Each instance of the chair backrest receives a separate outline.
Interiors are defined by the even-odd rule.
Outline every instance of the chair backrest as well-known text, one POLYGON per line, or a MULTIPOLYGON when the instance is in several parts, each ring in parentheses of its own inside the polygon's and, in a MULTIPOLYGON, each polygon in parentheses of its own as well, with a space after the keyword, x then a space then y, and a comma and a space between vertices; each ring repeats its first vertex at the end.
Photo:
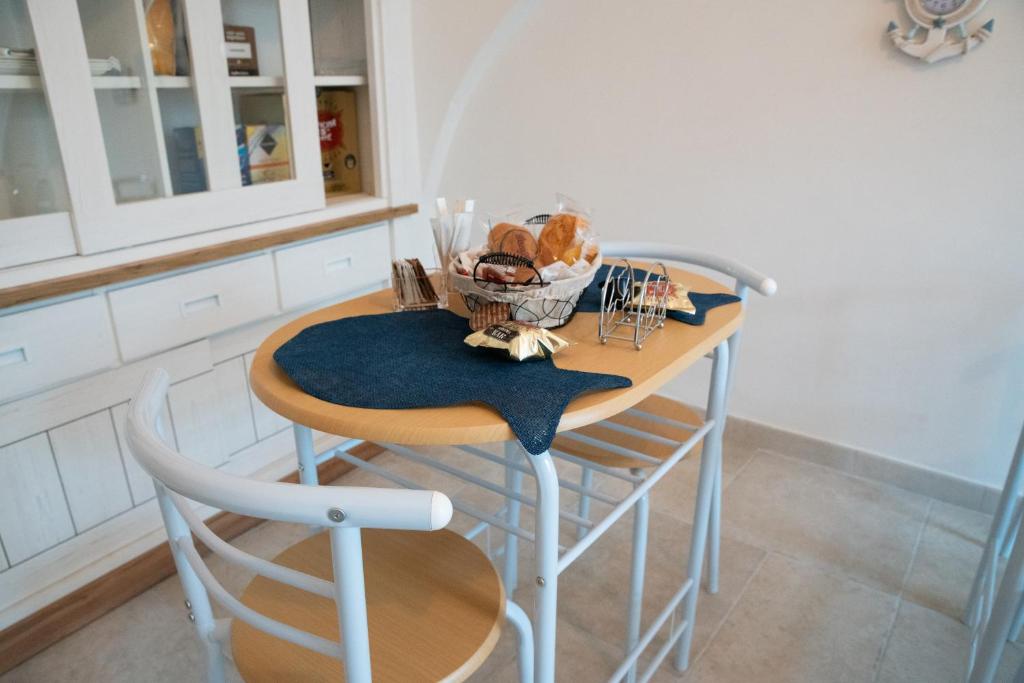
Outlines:
POLYGON ((606 258, 623 258, 632 257, 653 259, 694 265, 712 270, 735 279, 734 291, 745 301, 747 290, 752 289, 765 296, 771 296, 778 290, 775 280, 762 274, 757 271, 742 264, 710 253, 687 249, 674 245, 652 242, 619 242, 613 241, 602 243, 602 255, 606 258))
POLYGON ((429 531, 445 527, 452 517, 452 502, 440 492, 332 486, 311 487, 285 483, 255 481, 227 474, 189 459, 167 446, 160 436, 160 417, 169 381, 165 370, 149 371, 129 407, 126 430, 130 450, 141 466, 153 477, 174 560, 198 630, 207 643, 215 642, 218 631, 210 605, 210 596, 235 617, 259 629, 325 655, 344 660, 348 681, 371 681, 360 531, 362 527, 429 531), (218 537, 193 510, 190 500, 251 517, 325 527, 330 532, 334 579, 332 583, 243 552, 218 537), (252 610, 228 592, 212 574, 193 544, 192 533, 218 555, 268 578, 336 601, 343 643, 335 643, 287 625, 252 610))

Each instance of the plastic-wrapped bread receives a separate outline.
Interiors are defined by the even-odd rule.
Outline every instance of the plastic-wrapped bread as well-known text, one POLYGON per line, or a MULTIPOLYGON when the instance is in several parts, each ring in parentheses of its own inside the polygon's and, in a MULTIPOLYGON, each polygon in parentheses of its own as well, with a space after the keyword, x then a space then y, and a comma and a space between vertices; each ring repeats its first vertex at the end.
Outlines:
POLYGON ((537 241, 538 245, 536 263, 540 267, 545 267, 560 260, 570 267, 579 260, 583 251, 584 237, 581 233, 589 227, 589 223, 583 216, 565 213, 561 213, 553 216, 544 226, 537 241))

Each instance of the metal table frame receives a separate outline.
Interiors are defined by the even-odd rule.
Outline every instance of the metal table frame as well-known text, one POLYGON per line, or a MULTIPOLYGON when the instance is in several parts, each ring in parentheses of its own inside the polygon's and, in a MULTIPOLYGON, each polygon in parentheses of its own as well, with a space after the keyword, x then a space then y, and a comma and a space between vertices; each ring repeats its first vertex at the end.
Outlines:
MULTIPOLYGON (((699 428, 677 423, 693 433, 673 454, 649 471, 607 468, 553 449, 535 456, 527 453, 516 441, 506 444, 504 458, 470 445, 454 447, 505 467, 505 484, 493 483, 399 444, 381 443, 389 451, 504 496, 507 502, 498 512, 481 511, 462 501, 452 498, 453 509, 480 520, 467 537, 497 528, 507 533, 504 545, 490 555, 503 555, 503 579, 511 601, 518 581, 518 540, 536 543, 534 641, 534 679, 539 683, 553 683, 555 677, 558 576, 630 509, 635 508, 625 657, 609 680, 648 681, 673 648, 675 669, 682 671, 688 667, 702 568, 708 550, 708 589, 714 593, 718 582, 722 439, 735 359, 739 349, 741 327, 714 348, 706 420, 699 428), (640 634, 650 490, 703 439, 703 447, 686 578, 644 633, 640 634), (592 487, 592 475, 594 471, 630 482, 634 488, 624 497, 618 500, 592 487), (637 660, 667 622, 669 634, 644 671, 637 672, 637 660), (584 467, 579 484, 559 478, 554 464, 555 457, 584 467), (580 515, 559 509, 560 488, 581 494, 580 515), (559 519, 575 525, 578 532, 576 543, 567 549, 559 544, 559 519), (536 508, 535 534, 518 526, 522 504, 536 508), (598 521, 589 519, 590 500, 603 503, 612 508, 598 521), (536 482, 535 498, 522 493, 522 476, 532 472, 536 482)), ((735 278, 735 293, 745 302, 749 288, 770 297, 777 289, 774 281, 742 265, 708 254, 651 243, 608 243, 603 246, 606 256, 652 257, 707 268, 735 278)), ((317 455, 310 428, 295 422, 294 429, 301 484, 317 485, 317 463, 334 456, 407 488, 421 488, 420 484, 345 452, 363 440, 352 439, 317 455)), ((645 454, 620 449, 636 460, 654 460, 645 454)))
MULTIPOLYGON (((467 536, 471 537, 488 527, 496 527, 507 533, 503 548, 503 580, 511 600, 518 582, 517 541, 521 539, 536 543, 534 642, 535 663, 534 680, 543 683, 554 682, 557 613, 558 577, 630 509, 636 506, 635 526, 642 526, 645 533, 634 535, 630 584, 627 644, 632 645, 610 681, 626 678, 647 682, 675 646, 674 666, 681 671, 687 667, 689 654, 711 514, 715 473, 719 470, 729 362, 729 343, 721 342, 714 353, 707 420, 673 454, 644 476, 639 470, 626 474, 588 462, 587 466, 633 483, 632 492, 618 500, 601 491, 559 478, 553 459, 557 458, 581 464, 577 458, 554 450, 531 456, 515 442, 508 442, 504 459, 474 446, 460 446, 463 451, 506 466, 506 486, 499 485, 398 444, 380 444, 391 452, 504 496, 508 502, 496 513, 481 510, 453 497, 453 508, 481 521, 467 536), (649 491, 699 443, 704 440, 686 579, 643 634, 640 629, 649 491), (611 510, 596 522, 559 509, 560 488, 569 489, 611 506, 611 510), (636 672, 636 661, 665 624, 671 621, 669 635, 644 672, 636 672), (559 542, 559 519, 586 529, 574 545, 565 549, 559 542), (536 533, 519 527, 519 512, 523 504, 536 508, 536 533), (530 471, 536 480, 536 498, 525 496, 521 490, 522 475, 530 471), (682 603, 682 614, 678 620, 674 618, 682 603), (520 462, 521 457, 529 463, 528 468, 520 462)), ((311 428, 294 424, 301 484, 317 486, 317 462, 334 456, 406 488, 423 488, 416 482, 345 452, 361 441, 349 440, 321 454, 315 453, 311 428)))

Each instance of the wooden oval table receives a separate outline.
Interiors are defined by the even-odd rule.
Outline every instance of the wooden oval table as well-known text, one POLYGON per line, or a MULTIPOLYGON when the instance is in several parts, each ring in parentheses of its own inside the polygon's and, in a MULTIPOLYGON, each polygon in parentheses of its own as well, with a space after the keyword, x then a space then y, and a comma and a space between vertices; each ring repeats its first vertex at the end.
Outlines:
MULTIPOLYGON (((706 355, 713 354, 713 366, 706 421, 678 451, 650 473, 572 548, 559 555, 559 483, 550 452, 532 455, 519 448, 505 450, 510 462, 525 456, 536 478, 536 542, 535 682, 554 682, 558 575, 639 500, 645 501, 650 488, 703 437, 701 466, 686 582, 653 626, 664 623, 679 604, 685 600, 683 620, 659 653, 661 659, 678 639, 676 666, 685 666, 695 613, 716 472, 719 468, 729 359, 728 339, 738 331, 743 319, 743 305, 731 304, 707 311, 705 325, 693 326, 669 319, 650 335, 639 351, 629 342, 612 340, 602 345, 597 336, 597 313, 579 313, 557 333, 573 344, 554 358, 558 368, 608 373, 630 377, 632 387, 581 395, 570 403, 559 423, 558 432, 576 429, 610 418, 637 404, 706 355)), ((311 325, 345 317, 392 312, 392 291, 384 290, 309 313, 279 328, 262 343, 255 355, 250 373, 252 389, 263 403, 294 423, 301 482, 316 485, 316 463, 311 430, 399 447, 419 445, 462 445, 504 441, 518 445, 509 426, 497 412, 483 404, 400 410, 378 410, 349 407, 325 402, 303 392, 275 363, 272 356, 280 346, 311 325)), ((670 278, 688 286, 691 291, 732 293, 725 285, 693 272, 669 268, 670 278)), ((657 631, 654 627, 639 640, 631 658, 627 657, 619 671, 632 673, 632 663, 657 631)), ((511 597, 516 585, 505 586, 511 597)))

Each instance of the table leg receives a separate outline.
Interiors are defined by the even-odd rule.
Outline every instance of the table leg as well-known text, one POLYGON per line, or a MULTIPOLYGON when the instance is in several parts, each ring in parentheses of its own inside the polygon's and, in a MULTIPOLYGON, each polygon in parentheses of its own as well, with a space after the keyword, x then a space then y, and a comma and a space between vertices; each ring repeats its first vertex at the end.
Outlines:
MULTIPOLYGON (((722 480, 722 459, 720 456, 715 474, 708 538, 707 591, 712 594, 717 594, 719 587, 720 542, 721 534, 722 480)), ((729 359, 722 413, 722 428, 724 433, 725 422, 727 418, 727 408, 733 385, 741 338, 741 330, 737 330, 728 339, 729 359)))
POLYGON ((535 605, 535 674, 534 679, 536 683, 555 683, 555 647, 557 616, 558 553, 559 527, 559 487, 557 474, 549 452, 545 452, 538 455, 527 454, 536 477, 537 498, 536 515, 536 578, 537 589, 535 605))
MULTIPOLYGON (((649 494, 645 494, 637 500, 634 511, 630 585, 627 622, 627 634, 625 651, 628 655, 639 642, 642 617, 643 598, 649 517, 649 494)), ((637 668, 634 664, 627 674, 627 683, 635 683, 637 679, 637 668)), ((631 474, 642 479, 644 475, 644 470, 632 467, 631 474)), ((639 486, 639 482, 634 486, 639 486)))
POLYGON ((318 484, 318 478, 316 460, 312 436, 312 431, 309 427, 293 422, 293 431, 297 454, 299 478, 301 484, 314 486, 318 484))
MULTIPOLYGON (((513 599, 518 583, 518 536, 505 532, 503 581, 508 598, 513 599)), ((506 466, 505 471, 506 487, 516 493, 521 493, 523 476, 522 471, 506 466)), ((507 498, 507 507, 506 522, 513 527, 519 527, 521 502, 513 498, 507 498)), ((520 455, 520 444, 515 441, 505 442, 505 458, 510 463, 516 463, 520 455)))
POLYGON ((716 471, 720 466, 722 437, 729 362, 729 346, 726 341, 716 347, 713 363, 707 419, 714 421, 714 425, 704 440, 700 468, 699 480, 688 564, 688 577, 693 581, 684 602, 684 619, 686 631, 679 640, 674 660, 676 670, 683 671, 689 666, 689 655, 696 616, 697 600, 699 594, 705 546, 708 536, 716 471))
POLYGON ((708 533, 707 572, 707 584, 706 589, 709 594, 716 594, 719 590, 720 526, 722 490, 722 460, 721 455, 718 460, 714 478, 708 533))

